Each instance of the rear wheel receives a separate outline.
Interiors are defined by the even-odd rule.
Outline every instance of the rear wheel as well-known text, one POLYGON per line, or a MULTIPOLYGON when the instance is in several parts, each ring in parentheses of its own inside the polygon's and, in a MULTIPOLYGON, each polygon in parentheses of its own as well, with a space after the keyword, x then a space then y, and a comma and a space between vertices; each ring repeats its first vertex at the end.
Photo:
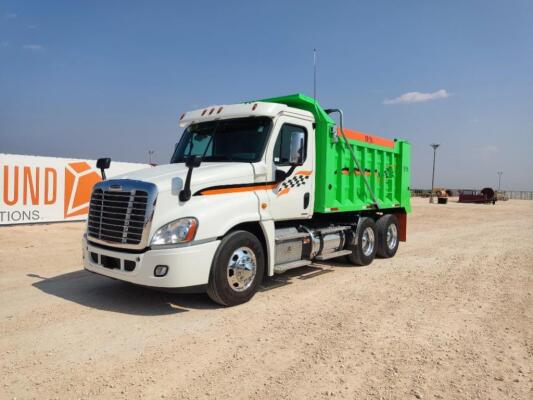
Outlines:
POLYGON ((394 214, 387 214, 379 218, 376 225, 378 236, 377 255, 382 258, 392 258, 396 253, 399 246, 399 225, 398 220, 394 214))
POLYGON ((376 254, 377 246, 376 246, 377 238, 376 225, 373 219, 369 218, 360 218, 356 231, 357 246, 355 245, 347 248, 353 252, 347 256, 349 260, 353 265, 364 266, 369 265, 374 259, 376 254))
POLYGON ((264 252, 261 243, 256 236, 246 231, 235 231, 223 238, 215 254, 209 279, 207 293, 212 300, 222 305, 231 306, 247 302, 252 298, 263 278, 264 272, 264 252))

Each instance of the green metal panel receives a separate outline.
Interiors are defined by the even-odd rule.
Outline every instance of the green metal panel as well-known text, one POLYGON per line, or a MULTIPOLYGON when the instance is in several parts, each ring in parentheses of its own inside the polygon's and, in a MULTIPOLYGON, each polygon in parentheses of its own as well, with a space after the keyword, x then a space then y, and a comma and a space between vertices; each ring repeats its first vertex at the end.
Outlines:
POLYGON ((411 212, 410 199, 410 145, 407 141, 395 139, 393 148, 357 140, 348 139, 353 148, 362 170, 358 172, 356 166, 342 137, 335 143, 332 138, 332 132, 336 132, 335 122, 314 99, 302 94, 294 94, 286 96, 266 99, 260 101, 284 104, 311 112, 315 116, 316 128, 315 204, 314 211, 320 213, 359 211, 374 209, 372 197, 364 183, 364 173, 368 180, 371 188, 378 201, 380 209, 402 208, 407 212, 411 212))

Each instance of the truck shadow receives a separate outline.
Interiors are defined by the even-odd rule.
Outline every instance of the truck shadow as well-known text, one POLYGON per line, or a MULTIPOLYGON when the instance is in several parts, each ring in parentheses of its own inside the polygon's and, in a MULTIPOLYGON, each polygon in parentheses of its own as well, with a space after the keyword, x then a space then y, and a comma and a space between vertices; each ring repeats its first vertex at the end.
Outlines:
MULTIPOLYGON (((209 299, 208 294, 178 294, 160 291, 131 284, 90 273, 84 270, 79 270, 48 278, 35 274, 26 274, 29 278, 38 279, 31 285, 43 292, 87 307, 107 311, 142 316, 155 316, 177 314, 196 309, 216 309, 222 307, 209 299)), ((319 267, 315 266, 303 267, 288 271, 283 274, 265 278, 259 289, 262 292, 292 284, 295 279, 302 280, 312 278, 334 271, 325 265, 319 267)))
POLYGON ((44 292, 87 307, 113 312, 143 316, 154 316, 176 314, 186 312, 193 309, 215 309, 219 307, 204 294, 177 294, 158 291, 151 289, 133 285, 123 282, 92 274, 84 270, 80 270, 48 278, 33 274, 26 274, 31 278, 40 280, 31 285, 44 292))

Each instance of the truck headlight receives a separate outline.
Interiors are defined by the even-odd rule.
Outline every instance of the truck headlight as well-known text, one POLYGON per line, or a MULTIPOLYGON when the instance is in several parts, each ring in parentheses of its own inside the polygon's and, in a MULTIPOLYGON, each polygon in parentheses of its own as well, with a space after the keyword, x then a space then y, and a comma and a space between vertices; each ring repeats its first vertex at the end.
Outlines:
POLYGON ((168 245, 188 242, 194 239, 198 224, 197 218, 188 217, 186 218, 182 218, 171 222, 158 229, 151 240, 151 245, 168 245))

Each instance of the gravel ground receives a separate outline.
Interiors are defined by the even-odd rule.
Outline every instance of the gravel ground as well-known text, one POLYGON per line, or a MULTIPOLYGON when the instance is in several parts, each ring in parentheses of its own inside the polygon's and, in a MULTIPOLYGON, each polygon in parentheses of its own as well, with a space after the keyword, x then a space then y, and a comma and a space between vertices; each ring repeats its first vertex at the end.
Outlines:
POLYGON ((159 293, 81 271, 80 240, 85 224, 73 223, 0 228, 0 398, 70 398, 277 399, 345 398, 350 399, 532 399, 533 393, 533 201, 511 201, 488 205, 451 204, 430 206, 425 199, 413 199, 407 243, 402 243, 395 259, 377 260, 369 267, 358 268, 335 262, 297 270, 270 279, 250 303, 233 308, 218 308, 204 295, 178 295, 159 293))

